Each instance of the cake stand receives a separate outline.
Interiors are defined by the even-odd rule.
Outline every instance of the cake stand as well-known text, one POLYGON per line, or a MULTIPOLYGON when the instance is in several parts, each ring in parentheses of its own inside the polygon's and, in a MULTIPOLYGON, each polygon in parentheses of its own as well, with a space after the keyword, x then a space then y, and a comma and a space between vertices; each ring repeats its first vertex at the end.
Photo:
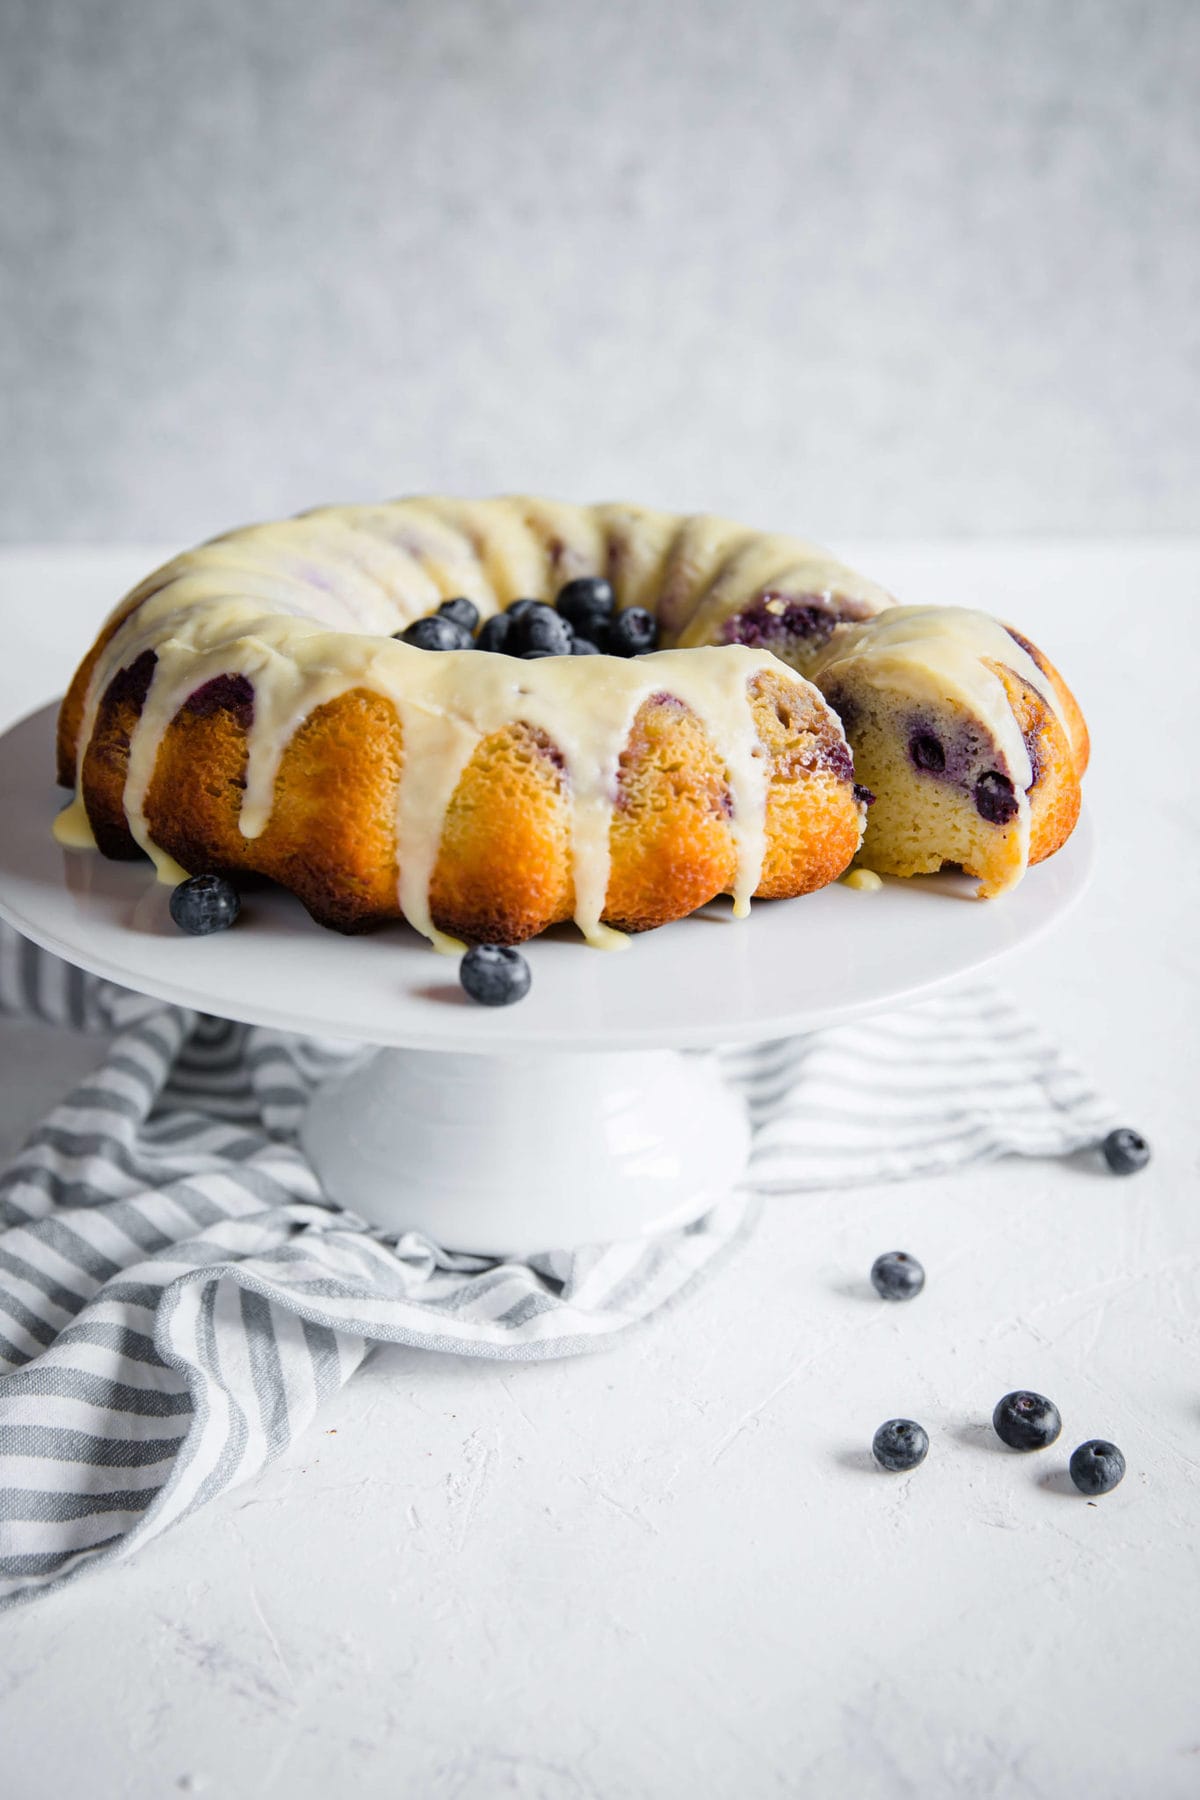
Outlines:
POLYGON ((27 717, 0 739, 0 914, 28 938, 86 970, 167 1001, 256 1024, 380 1048, 316 1093, 301 1132, 329 1196, 389 1230, 419 1229, 444 1245, 486 1253, 527 1252, 659 1231, 699 1216, 743 1177, 750 1145, 745 1112, 704 1052, 717 1044, 775 1038, 914 1001, 1019 949, 1063 917, 1086 886, 1092 858, 1086 818, 1063 851, 999 901, 978 903, 963 877, 891 882, 872 894, 834 885, 799 901, 756 904, 749 920, 735 920, 725 901, 608 954, 585 947, 573 929, 560 928, 525 947, 534 980, 527 1000, 505 1010, 478 1007, 459 988, 456 966, 402 924, 353 939, 318 928, 290 895, 266 885, 248 890, 236 929, 199 940, 179 933, 147 863, 110 863, 91 851, 63 851, 51 836, 50 822, 65 798, 50 781, 55 707, 27 717))

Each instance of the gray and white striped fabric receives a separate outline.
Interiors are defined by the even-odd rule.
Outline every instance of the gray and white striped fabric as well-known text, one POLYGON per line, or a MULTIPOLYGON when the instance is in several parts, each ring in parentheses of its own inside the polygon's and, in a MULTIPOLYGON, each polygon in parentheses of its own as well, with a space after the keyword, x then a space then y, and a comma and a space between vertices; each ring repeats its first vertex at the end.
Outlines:
POLYGON ((307 1427, 322 1400, 352 1374, 374 1343, 390 1342, 495 1358, 540 1359, 591 1350, 679 1295, 733 1245, 752 1219, 759 1196, 948 1170, 1005 1154, 1062 1155, 1096 1140, 1113 1121, 1080 1076, 994 993, 961 993, 897 1015, 723 1054, 725 1073, 744 1093, 757 1127, 751 1183, 691 1227, 668 1236, 505 1262, 448 1253, 413 1233, 388 1238, 325 1202, 294 1135, 312 1087, 358 1051, 210 1018, 136 995, 67 967, 0 924, 0 1010, 110 1034, 102 1065, 55 1107, 0 1178, 0 1605, 27 1599, 119 1557, 258 1470, 307 1427))

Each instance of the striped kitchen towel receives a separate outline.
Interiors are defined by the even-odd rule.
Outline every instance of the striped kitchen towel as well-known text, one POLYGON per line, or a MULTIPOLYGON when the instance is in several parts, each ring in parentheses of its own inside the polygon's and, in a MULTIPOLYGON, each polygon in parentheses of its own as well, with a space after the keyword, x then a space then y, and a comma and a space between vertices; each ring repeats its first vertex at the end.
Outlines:
POLYGON ((759 1196, 948 1170, 1010 1153, 1060 1155, 1097 1141, 1113 1121, 1080 1075, 994 992, 963 992, 890 1016, 722 1054, 727 1078, 743 1091, 757 1128, 750 1183, 695 1224, 666 1236, 508 1262, 450 1253, 413 1233, 389 1237, 326 1202, 295 1138, 312 1087, 361 1052, 206 1017, 131 993, 69 967, 0 925, 0 1011, 110 1034, 101 1065, 54 1108, 0 1178, 0 1605, 26 1599, 133 1551, 138 1544, 253 1474, 305 1429, 323 1398, 351 1376, 373 1343, 390 1342, 494 1358, 542 1359, 590 1350, 679 1295, 733 1243, 752 1218, 759 1196))

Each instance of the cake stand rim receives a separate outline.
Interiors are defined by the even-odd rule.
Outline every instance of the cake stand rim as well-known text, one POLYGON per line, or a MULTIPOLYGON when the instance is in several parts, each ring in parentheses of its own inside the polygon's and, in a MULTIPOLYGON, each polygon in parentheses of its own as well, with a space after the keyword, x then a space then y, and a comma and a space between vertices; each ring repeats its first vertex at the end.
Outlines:
MULTIPOLYGON (((456 1003, 424 1019, 406 1017, 401 1006, 377 1035, 325 1008, 319 1017, 251 995, 223 993, 215 999, 193 980, 170 978, 137 965, 138 932, 128 931, 120 942, 130 947, 131 962, 104 954, 13 901, 11 883, 31 879, 12 867, 8 833, 0 841, 0 916, 24 936, 66 962, 117 985, 161 1001, 271 1029, 380 1047, 490 1056, 553 1051, 583 1054, 661 1049, 697 1049, 783 1037, 908 1006, 960 984, 1036 941, 1064 920, 1087 891, 1095 860, 1095 832, 1086 807, 1068 844, 1053 859, 1060 875, 1054 904, 1030 908, 1031 915, 1011 942, 998 942, 937 975, 820 1007, 689 1024, 649 1022, 589 1029, 583 1022, 530 1029, 520 1005, 503 1009, 482 1009, 458 997, 453 962, 423 945, 404 945, 406 956, 421 955, 429 976, 422 997, 432 988, 456 1003)), ((48 745, 59 702, 53 701, 31 711, 0 734, 0 799, 7 791, 15 749, 25 734, 45 733, 48 745)), ((150 886, 145 863, 105 864, 111 880, 150 886)), ((379 935, 349 938, 334 937, 347 953, 387 955, 379 935)), ((54 844, 44 797, 34 803, 53 854, 100 859, 95 851, 65 852, 54 844)), ((44 881, 42 889, 65 915, 65 881, 44 881)), ((579 943, 556 948, 598 964, 609 959, 579 943)), ((661 933, 650 933, 621 958, 652 945, 661 933)), ((1024 882, 1011 897, 978 905, 994 909, 1027 890, 1024 882)), ((755 930, 754 916, 732 928, 739 933, 755 930)), ((24 800, 52 785, 35 780, 24 800)), ((178 938, 180 945, 208 944, 214 940, 178 938)), ((537 958, 541 939, 521 948, 537 958)), ((878 903, 874 896, 858 898, 864 908, 878 903)), ((702 956, 697 939, 697 971, 702 975, 702 956)), ((262 942, 262 920, 251 926, 262 942)), ((785 909, 800 902, 768 903, 785 909)))

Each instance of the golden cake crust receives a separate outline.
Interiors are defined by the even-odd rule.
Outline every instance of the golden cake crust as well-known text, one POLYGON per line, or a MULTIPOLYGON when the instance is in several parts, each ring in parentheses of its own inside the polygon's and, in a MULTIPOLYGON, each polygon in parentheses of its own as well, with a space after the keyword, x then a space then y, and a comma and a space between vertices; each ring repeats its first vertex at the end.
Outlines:
MULTIPOLYGON (((403 731, 392 705, 375 693, 357 688, 318 708, 301 724, 282 755, 269 822, 258 838, 244 838, 237 824, 247 755, 245 704, 236 693, 183 706, 162 737, 145 809, 154 842, 188 871, 263 875, 293 891, 320 924, 354 933, 399 917, 396 799, 404 762, 403 731)), ((471 941, 517 943, 573 916, 571 817, 561 756, 548 738, 519 723, 483 739, 463 772, 447 812, 430 891, 430 911, 439 930, 471 941)), ((728 781, 719 754, 694 714, 665 693, 642 704, 623 756, 610 840, 611 869, 603 922, 623 931, 642 932, 683 916, 732 887, 738 857, 730 823, 728 781)), ((812 891, 840 875, 856 851, 862 828, 842 742, 803 684, 783 669, 758 678, 750 704, 769 757, 766 852, 758 898, 784 898, 812 891)), ((101 704, 83 762, 89 819, 99 847, 110 857, 137 856, 123 806, 130 739, 139 715, 138 682, 118 677, 101 704)))

